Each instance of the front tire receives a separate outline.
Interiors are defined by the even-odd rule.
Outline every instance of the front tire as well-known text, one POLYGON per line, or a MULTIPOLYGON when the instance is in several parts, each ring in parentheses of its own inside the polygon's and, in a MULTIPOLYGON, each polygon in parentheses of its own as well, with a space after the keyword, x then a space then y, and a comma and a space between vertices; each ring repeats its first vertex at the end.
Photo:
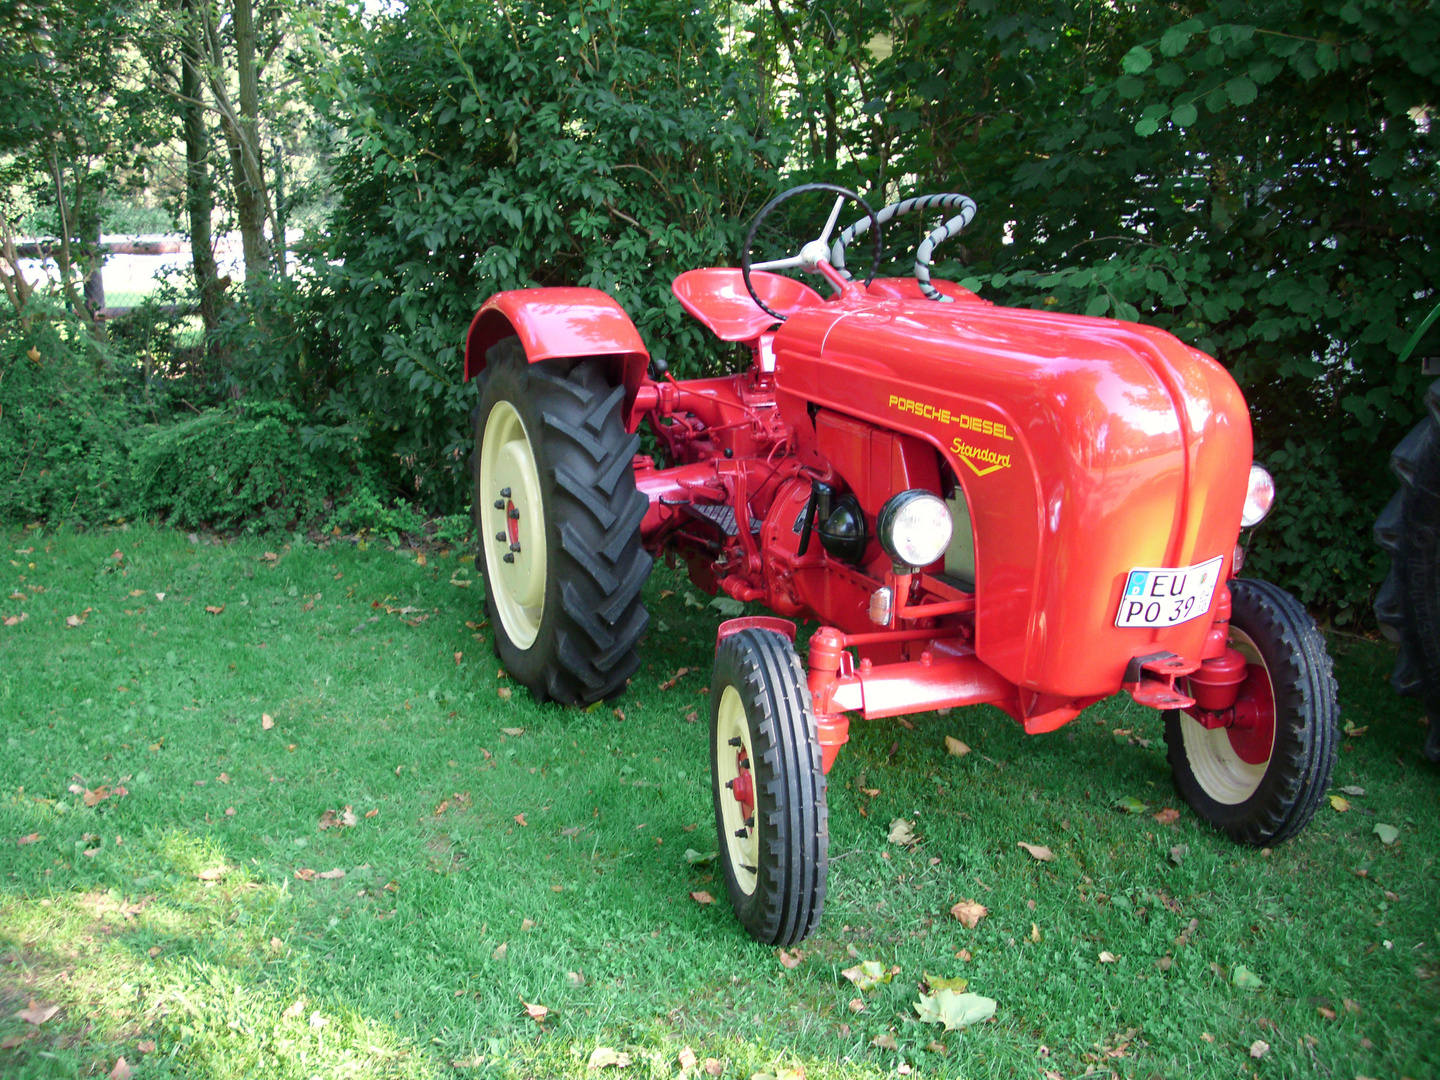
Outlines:
POLYGON ((1337 691, 1323 637, 1298 601, 1274 584, 1252 579, 1234 579, 1229 584, 1233 604, 1228 645, 1246 656, 1248 672, 1240 697, 1250 699, 1262 718, 1252 728, 1206 728, 1187 714, 1173 709, 1165 713, 1165 736, 1172 773, 1179 794, 1202 819, 1239 842, 1257 846, 1276 844, 1299 833, 1315 814, 1328 788, 1339 740, 1337 691))
POLYGON ((639 595, 653 564, 640 542, 640 524, 649 503, 636 489, 632 461, 640 440, 625 431, 621 417, 624 388, 608 384, 602 360, 530 362, 517 339, 511 336, 488 350, 480 403, 474 414, 474 516, 480 552, 476 560, 486 582, 486 611, 492 625, 497 654, 509 674, 540 700, 580 705, 617 696, 638 665, 637 644, 649 621, 639 595))
POLYGON ((751 937, 765 945, 790 946, 802 940, 817 926, 823 912, 828 864, 828 818, 826 784, 808 684, 792 646, 781 634, 749 628, 725 638, 717 650, 711 688, 711 743, 712 789, 721 861, 727 888, 737 918, 751 937))
POLYGON ((1379 517, 1373 530, 1376 543, 1391 556, 1391 568, 1375 600, 1374 611, 1383 632, 1400 647, 1390 682, 1399 695, 1420 697, 1429 719, 1423 753, 1432 761, 1440 762, 1440 382, 1434 383, 1425 397, 1429 415, 1402 440, 1391 456, 1391 467, 1402 484, 1379 517))

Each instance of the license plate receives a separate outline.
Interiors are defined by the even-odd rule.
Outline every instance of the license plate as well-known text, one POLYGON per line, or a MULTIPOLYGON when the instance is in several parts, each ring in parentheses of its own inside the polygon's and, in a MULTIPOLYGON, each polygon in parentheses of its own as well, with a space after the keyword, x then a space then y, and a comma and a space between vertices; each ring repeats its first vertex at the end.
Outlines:
POLYGON ((1134 568, 1128 574, 1115 623, 1117 627, 1163 628, 1179 624, 1206 614, 1211 605, 1223 562, 1222 556, 1203 563, 1179 568, 1134 568))

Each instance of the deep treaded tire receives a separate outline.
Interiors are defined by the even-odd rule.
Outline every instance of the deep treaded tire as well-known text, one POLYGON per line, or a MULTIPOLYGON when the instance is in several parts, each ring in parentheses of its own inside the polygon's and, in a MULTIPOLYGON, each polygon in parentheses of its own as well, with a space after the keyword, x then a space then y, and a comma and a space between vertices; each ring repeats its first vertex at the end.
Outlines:
POLYGON ((1165 712, 1165 737, 1174 781, 1181 796, 1202 819, 1239 842, 1257 846, 1274 844, 1295 836, 1310 821, 1326 794, 1339 742, 1337 690, 1323 637, 1300 603, 1278 586, 1251 578, 1230 581, 1232 604, 1230 646, 1247 655, 1252 676, 1273 699, 1273 729, 1267 756, 1262 745, 1254 763, 1243 760, 1225 729, 1208 730, 1186 714, 1173 710, 1165 712))
POLYGON ((824 907, 828 857, 828 818, 825 776, 807 681, 791 643, 780 634, 749 628, 725 638, 717 649, 711 688, 711 765, 717 832, 726 885, 737 917, 748 933, 762 944, 786 946, 802 941, 818 924, 824 907))
POLYGON ((1390 682, 1399 695, 1419 697, 1430 720, 1423 751, 1430 760, 1440 762, 1440 381, 1435 382, 1425 397, 1429 414, 1393 451, 1390 465, 1402 484, 1380 515, 1373 530, 1376 543, 1391 556, 1391 569, 1376 598, 1374 609, 1383 633, 1399 644, 1399 653, 1390 682))
POLYGON ((528 362, 518 338, 510 337, 489 349, 479 405, 472 416, 476 447, 472 460, 475 520, 480 550, 477 561, 486 581, 486 609, 495 637, 496 651, 507 672, 540 700, 579 705, 617 696, 638 665, 636 645, 649 623, 639 595, 653 563, 641 546, 639 527, 649 503, 636 489, 632 460, 640 442, 622 424, 623 387, 609 385, 602 360, 528 362))

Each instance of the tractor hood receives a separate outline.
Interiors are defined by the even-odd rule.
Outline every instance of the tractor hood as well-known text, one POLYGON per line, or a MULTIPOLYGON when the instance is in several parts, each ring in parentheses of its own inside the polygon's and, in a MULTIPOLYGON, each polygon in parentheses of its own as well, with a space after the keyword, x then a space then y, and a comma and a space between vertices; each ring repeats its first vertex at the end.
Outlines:
POLYGON ((977 606, 976 649, 981 659, 1019 686, 1077 697, 1111 692, 1130 658, 1162 650, 1198 656, 1210 620, 1202 617, 1162 630, 1115 627, 1123 582, 1134 567, 1184 567, 1223 555, 1226 573, 1238 533, 1252 451, 1248 410, 1236 384, 1218 363, 1163 331, 1131 323, 970 303, 894 300, 849 310, 827 305, 794 314, 775 336, 777 397, 805 464, 825 468, 814 439, 813 409, 826 407, 886 429, 904 431, 934 446, 964 489, 974 528, 977 606))

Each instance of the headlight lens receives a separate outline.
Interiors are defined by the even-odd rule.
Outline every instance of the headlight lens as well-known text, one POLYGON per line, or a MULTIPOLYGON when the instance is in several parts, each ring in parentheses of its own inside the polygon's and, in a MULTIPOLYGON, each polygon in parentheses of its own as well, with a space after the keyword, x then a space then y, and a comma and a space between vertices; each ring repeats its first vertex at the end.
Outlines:
POLYGON ((954 526, 947 505, 936 494, 920 489, 911 489, 892 496, 882 507, 877 521, 880 544, 895 563, 911 567, 923 567, 940 559, 949 546, 954 526))
POLYGON ((1269 514, 1275 499, 1275 483, 1268 471, 1258 464, 1252 464, 1250 471, 1246 498, 1242 512, 1242 527, 1248 528, 1257 525, 1269 514))

